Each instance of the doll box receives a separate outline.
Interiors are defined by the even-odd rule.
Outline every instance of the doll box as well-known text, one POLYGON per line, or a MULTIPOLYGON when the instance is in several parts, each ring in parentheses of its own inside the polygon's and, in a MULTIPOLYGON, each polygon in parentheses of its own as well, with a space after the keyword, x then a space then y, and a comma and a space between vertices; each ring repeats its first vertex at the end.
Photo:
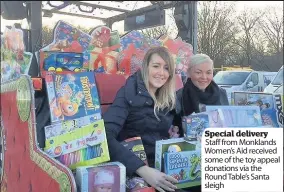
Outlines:
POLYGON ((198 150, 194 151, 190 151, 173 152, 166 152, 164 155, 164 173, 173 177, 178 180, 178 184, 175 185, 180 189, 181 188, 186 188, 200 185, 201 183, 201 152, 198 150))
POLYGON ((116 192, 125 192, 126 190, 125 180, 126 178, 126 169, 124 165, 118 162, 111 162, 109 163, 101 164, 96 166, 92 166, 80 167, 76 169, 76 182, 81 192, 99 192, 102 188, 107 191, 116 192))
POLYGON ((156 141, 155 158, 155 168, 160 171, 163 171, 163 163, 164 165, 163 159, 164 153, 169 151, 173 152, 184 151, 195 151, 197 148, 197 142, 193 141, 187 141, 183 138, 174 138, 176 139, 171 139, 156 141))

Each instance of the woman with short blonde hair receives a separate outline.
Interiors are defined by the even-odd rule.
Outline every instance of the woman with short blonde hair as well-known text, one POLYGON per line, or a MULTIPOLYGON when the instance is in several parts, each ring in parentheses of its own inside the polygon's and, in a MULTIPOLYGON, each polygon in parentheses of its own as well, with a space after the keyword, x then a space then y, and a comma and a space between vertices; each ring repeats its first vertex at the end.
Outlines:
POLYGON ((226 91, 218 86, 213 80, 213 75, 214 63, 208 55, 204 54, 196 54, 190 58, 188 69, 188 78, 186 83, 183 89, 178 91, 178 97, 182 105, 182 115, 188 116, 194 112, 196 113, 200 112, 200 104, 209 105, 230 105, 227 96, 226 91))
MULTIPOLYGON (((202 54, 196 54, 190 58, 190 60, 187 73, 188 77, 187 81, 182 89, 179 90, 177 94, 177 99, 180 103, 182 107, 182 110, 180 114, 180 118, 183 116, 187 116, 193 113, 199 113, 200 111, 201 104, 208 105, 229 105, 227 96, 226 91, 218 86, 213 80, 213 75, 214 63, 208 55, 202 54)), ((180 191, 201 192, 201 186, 195 186, 197 187, 192 187, 188 189, 184 189, 180 191)), ((181 119, 176 118, 176 124, 181 128, 181 119)))

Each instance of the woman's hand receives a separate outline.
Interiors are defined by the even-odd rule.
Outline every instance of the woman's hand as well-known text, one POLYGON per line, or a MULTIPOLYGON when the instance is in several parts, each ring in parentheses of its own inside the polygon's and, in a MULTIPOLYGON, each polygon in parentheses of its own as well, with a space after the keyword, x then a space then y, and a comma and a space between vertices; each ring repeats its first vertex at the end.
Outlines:
POLYGON ((178 182, 176 179, 161 172, 155 169, 148 166, 145 166, 141 167, 135 172, 144 179, 149 185, 153 187, 160 192, 171 191, 176 191, 174 190, 178 188, 173 184, 178 183, 178 182))

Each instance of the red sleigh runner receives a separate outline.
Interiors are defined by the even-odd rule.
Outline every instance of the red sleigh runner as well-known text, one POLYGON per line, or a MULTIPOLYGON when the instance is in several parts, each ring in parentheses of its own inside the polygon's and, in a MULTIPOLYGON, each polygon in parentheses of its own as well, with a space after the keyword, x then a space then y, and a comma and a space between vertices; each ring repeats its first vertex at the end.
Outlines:
POLYGON ((19 78, 1 85, 1 123, 2 151, 1 149, 2 163, 1 167, 2 169, 0 184, 1 184, 1 192, 15 192, 42 191, 75 192, 76 188, 75 181, 71 171, 48 156, 37 146, 34 104, 34 99, 31 78, 24 75, 19 78))

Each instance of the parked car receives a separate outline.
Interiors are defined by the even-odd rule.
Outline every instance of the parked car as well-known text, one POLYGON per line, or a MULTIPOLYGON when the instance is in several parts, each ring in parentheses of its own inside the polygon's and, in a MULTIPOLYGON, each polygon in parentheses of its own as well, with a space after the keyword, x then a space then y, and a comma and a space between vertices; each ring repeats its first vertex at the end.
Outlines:
POLYGON ((246 71, 242 70, 240 71, 220 71, 214 76, 214 80, 216 84, 225 89, 226 89, 227 93, 229 99, 231 99, 231 93, 234 91, 245 91, 258 92, 262 92, 265 88, 269 82, 269 77, 273 79, 276 74, 275 72, 252 71, 246 71))
POLYGON ((283 65, 279 70, 277 74, 273 79, 271 83, 264 89, 264 92, 269 93, 274 93, 276 89, 278 89, 281 85, 282 87, 282 91, 283 89, 283 65))

